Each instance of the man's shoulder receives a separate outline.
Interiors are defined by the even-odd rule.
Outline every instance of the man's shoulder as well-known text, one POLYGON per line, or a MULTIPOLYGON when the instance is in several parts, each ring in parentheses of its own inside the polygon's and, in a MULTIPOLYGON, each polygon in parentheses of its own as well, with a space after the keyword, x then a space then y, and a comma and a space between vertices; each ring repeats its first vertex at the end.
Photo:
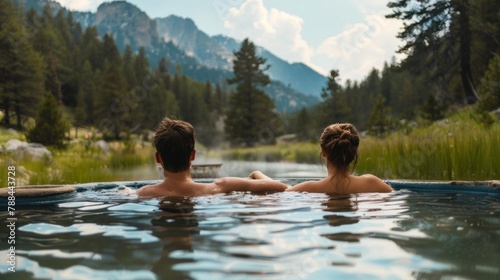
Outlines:
POLYGON ((157 192, 157 189, 159 184, 155 184, 153 185, 147 185, 142 187, 136 191, 136 194, 139 196, 154 196, 155 192, 157 192))

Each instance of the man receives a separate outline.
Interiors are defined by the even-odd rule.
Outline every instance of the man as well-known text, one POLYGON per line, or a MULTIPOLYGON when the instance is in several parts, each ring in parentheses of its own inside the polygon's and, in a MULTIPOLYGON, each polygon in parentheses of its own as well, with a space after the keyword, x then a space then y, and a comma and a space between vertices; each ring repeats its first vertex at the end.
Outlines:
POLYGON ((197 183, 192 180, 190 169, 191 163, 195 158, 196 150, 195 151, 194 129, 191 124, 183 121, 168 118, 164 118, 159 124, 154 137, 154 144, 156 148, 155 156, 157 162, 163 166, 164 174, 164 180, 158 184, 145 186, 141 188, 137 191, 137 195, 142 196, 154 197, 173 196, 186 196, 190 197, 235 191, 251 191, 255 192, 272 191, 284 191, 288 186, 278 181, 273 180, 257 171, 251 173, 248 178, 243 178, 229 177, 216 179, 211 183, 197 183))

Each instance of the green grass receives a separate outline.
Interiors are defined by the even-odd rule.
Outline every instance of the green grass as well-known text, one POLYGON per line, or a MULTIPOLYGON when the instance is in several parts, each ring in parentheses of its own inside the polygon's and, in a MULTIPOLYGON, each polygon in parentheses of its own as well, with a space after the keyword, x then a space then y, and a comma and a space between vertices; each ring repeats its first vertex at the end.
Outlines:
MULTIPOLYGON (((433 124, 427 127, 415 129, 407 135, 401 132, 392 134, 384 138, 362 137, 360 147, 360 158, 355 170, 357 174, 371 173, 386 179, 446 180, 500 180, 500 126, 498 122, 487 128, 473 121, 467 113, 463 113, 452 116, 447 120, 433 124)), ((222 158, 236 160, 260 160, 285 161, 307 163, 321 163, 319 154, 320 148, 318 143, 294 143, 243 149, 234 149, 221 152, 222 158)))
MULTIPOLYGON (((47 161, 43 161, 20 159, 13 159, 11 155, 3 154, 0 157, 0 166, 6 175, 8 166, 16 166, 16 173, 15 177, 18 185, 29 184, 33 185, 38 184, 68 184, 94 182, 116 181, 129 178, 125 172, 117 172, 141 166, 149 165, 153 166, 154 162, 153 158, 154 150, 150 145, 142 146, 138 146, 132 150, 123 148, 121 144, 110 153, 105 154, 95 149, 88 149, 81 145, 75 145, 66 150, 51 150, 53 154, 53 159, 51 162, 47 161)), ((1 176, 0 179, 0 186, 7 186, 7 176, 1 176)))
POLYGON ((437 124, 425 128, 416 130, 407 136, 400 133, 392 135, 384 139, 367 138, 362 140, 360 150, 361 158, 356 169, 357 173, 372 173, 385 178, 394 179, 445 180, 491 180, 500 178, 500 126, 496 124, 489 128, 485 128, 472 121, 464 119, 460 119, 437 124))
POLYGON ((5 145, 5 144, 8 140, 13 139, 17 139, 22 141, 26 141, 25 138, 24 134, 14 131, 16 130, 10 129, 0 128, 0 143, 2 143, 4 147, 5 145))

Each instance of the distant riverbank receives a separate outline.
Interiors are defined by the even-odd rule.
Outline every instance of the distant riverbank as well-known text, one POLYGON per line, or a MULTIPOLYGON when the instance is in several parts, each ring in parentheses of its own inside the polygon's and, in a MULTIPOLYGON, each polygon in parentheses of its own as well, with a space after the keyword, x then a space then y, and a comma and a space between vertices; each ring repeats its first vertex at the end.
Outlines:
MULTIPOLYGON (((490 126, 486 127, 464 116, 459 116, 432 124, 428 126, 415 128, 405 132, 401 131, 393 133, 383 138, 362 137, 360 145, 360 158, 354 171, 359 174, 371 173, 385 179, 440 180, 500 180, 500 124, 498 120, 490 126)), ((137 140, 125 142, 109 142, 110 151, 105 152, 91 145, 97 140, 78 139, 62 150, 52 150, 53 161, 18 159, 5 152, 0 153, 0 164, 5 172, 9 166, 16 166, 16 179, 19 184, 63 184, 131 180, 152 180, 161 178, 154 160, 154 148, 150 143, 137 140)), ((301 142, 249 148, 211 150, 198 146, 197 158, 193 164, 206 162, 223 163, 220 176, 231 176, 246 177, 252 170, 260 170, 272 177, 322 177, 327 174, 321 155, 318 142, 301 142)), ((0 142, 3 146, 7 140, 14 138, 24 140, 22 135, 8 130, 0 130, 0 142)), ((0 186, 7 186, 5 176, 0 176, 0 186)))

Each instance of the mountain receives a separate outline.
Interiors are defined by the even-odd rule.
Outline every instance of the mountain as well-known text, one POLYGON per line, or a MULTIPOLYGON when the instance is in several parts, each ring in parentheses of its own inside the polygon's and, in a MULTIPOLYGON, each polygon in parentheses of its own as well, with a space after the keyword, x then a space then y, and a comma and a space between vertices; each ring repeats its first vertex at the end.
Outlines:
MULTIPOLYGON (((198 29, 194 22, 188 18, 183 18, 173 15, 167 17, 156 19, 159 35, 166 41, 170 41, 189 55, 197 59, 201 64, 211 68, 215 68, 228 70, 232 70, 232 64, 233 52, 239 49, 240 43, 233 39, 222 35, 210 36, 198 29)), ((259 55, 267 59, 267 63, 272 66, 268 71, 271 79, 279 81, 303 93, 319 97, 323 86, 325 86, 327 79, 303 63, 289 63, 260 46, 258 49, 259 55)))
POLYGON ((43 11, 44 6, 47 4, 50 6, 51 10, 54 14, 61 9, 66 10, 65 8, 61 6, 61 4, 56 1, 50 0, 9 0, 13 3, 23 7, 26 10, 33 9, 37 11, 43 11))
POLYGON ((201 64, 211 68, 216 68, 231 71, 232 69, 233 49, 227 48, 198 29, 193 21, 188 18, 182 18, 175 16, 167 16, 169 17, 156 19, 159 36, 167 42, 171 42, 180 49, 185 51, 188 56, 195 57, 201 64))
MULTIPOLYGON (((95 13, 87 12, 72 12, 74 20, 80 23, 83 29, 95 25, 100 35, 112 34, 118 47, 122 50, 129 44, 135 52, 141 47, 145 49, 150 65, 154 68, 162 56, 166 57, 170 63, 171 71, 175 72, 175 65, 181 65, 183 74, 193 79, 204 82, 221 83, 232 77, 232 68, 233 50, 239 49, 239 43, 234 39, 223 36, 216 36, 210 37, 198 29, 193 21, 189 19, 184 19, 174 16, 153 20, 144 12, 136 6, 125 1, 114 1, 101 4, 95 13)), ((268 72, 273 82, 262 89, 275 101, 277 109, 282 112, 290 112, 319 103, 318 92, 309 92, 295 87, 287 80, 281 81, 275 73, 268 72)), ((27 9, 32 8, 42 13, 44 6, 48 3, 55 14, 60 8, 65 13, 70 12, 58 3, 51 0, 16 0, 27 9)), ((287 63, 259 47, 263 56, 269 53, 268 63, 277 63, 271 67, 286 73, 287 63)))
POLYGON ((156 30, 156 22, 150 19, 147 14, 136 7, 124 1, 116 1, 112 2, 105 2, 98 7, 94 20, 92 24, 96 26, 100 34, 110 33, 113 34, 115 41, 118 46, 123 46, 130 45, 134 49, 141 47, 148 49, 154 48, 156 46, 160 43, 160 39, 156 30))

